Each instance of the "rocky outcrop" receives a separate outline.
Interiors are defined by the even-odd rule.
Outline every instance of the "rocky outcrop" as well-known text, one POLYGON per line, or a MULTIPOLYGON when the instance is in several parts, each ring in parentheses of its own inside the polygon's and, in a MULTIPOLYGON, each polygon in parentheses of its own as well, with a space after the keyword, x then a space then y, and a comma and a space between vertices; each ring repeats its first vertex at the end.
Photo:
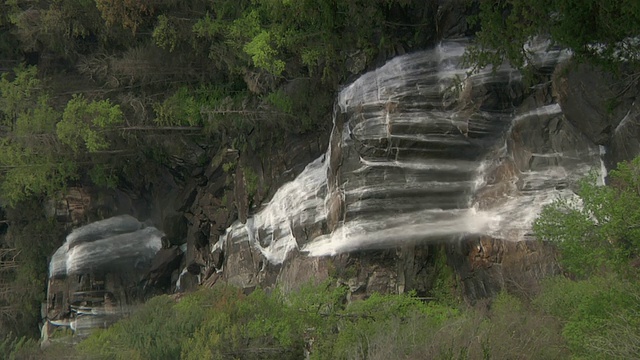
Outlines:
POLYGON ((557 272, 552 248, 529 243, 531 222, 543 204, 571 193, 570 187, 593 166, 599 166, 599 152, 597 146, 565 119, 552 94, 550 78, 555 60, 565 56, 560 51, 545 57, 541 67, 549 74, 538 87, 525 87, 518 72, 505 67, 496 73, 484 72, 457 83, 455 79, 464 79, 465 71, 457 66, 464 49, 463 42, 449 42, 432 51, 408 55, 364 76, 342 92, 327 156, 314 160, 296 181, 287 186, 287 195, 279 193, 271 200, 274 206, 259 212, 252 207, 256 199, 267 199, 264 180, 272 163, 239 155, 232 183, 238 220, 207 255, 198 241, 193 244, 204 256, 186 261, 202 262, 210 279, 204 282, 224 281, 247 289, 280 285, 286 289, 293 289, 310 280, 320 281, 330 275, 349 288, 349 298, 356 299, 377 292, 402 292, 413 290, 428 297, 435 281, 437 250, 447 243, 447 260, 454 267, 469 301, 496 294, 502 289, 517 283, 524 287, 543 276, 557 272), (483 232, 487 235, 478 240, 463 235, 483 232))
MULTIPOLYGON (((542 65, 539 84, 529 87, 512 68, 467 78, 463 68, 453 70, 465 46, 454 42, 440 46, 438 54, 411 54, 346 90, 353 92, 342 97, 330 143, 328 133, 301 135, 277 131, 262 134, 258 143, 223 142, 216 148, 186 145, 185 157, 174 159, 162 178, 151 189, 150 216, 167 235, 167 245, 186 245, 187 251, 180 263, 180 290, 224 282, 246 289, 282 287, 287 292, 304 284, 334 278, 349 289, 349 298, 355 300, 377 292, 402 293, 411 290, 429 298, 439 273, 442 251, 469 303, 505 290, 528 293, 541 278, 560 272, 552 245, 532 240, 529 229, 538 208, 558 195, 566 195, 580 177, 599 164, 599 145, 606 146, 610 164, 636 155, 640 150, 640 104, 634 84, 619 84, 613 76, 583 65, 562 67, 554 72, 555 60, 542 65), (323 208, 324 213, 286 222, 278 229, 254 226, 251 219, 284 183, 295 179, 312 160, 317 173, 325 173, 326 178, 311 195, 300 193, 295 201, 319 200, 309 208, 323 208), (273 261, 269 247, 278 242, 278 236, 294 239, 283 258, 273 261), (500 225, 488 229, 478 221, 495 221, 500 225), (459 82, 449 82, 455 71, 459 82), (231 225, 243 235, 232 235, 231 225), (462 235, 483 231, 486 235, 462 235), (410 74, 394 75, 399 70, 410 74)), ((459 1, 440 1, 436 15, 439 35, 461 36, 470 31, 463 19, 471 9, 462 8, 459 1)), ((348 67, 355 73, 365 68, 355 52, 348 67)), ((178 278, 175 271, 151 278, 178 278)), ((299 81, 289 84, 291 93, 304 83, 299 81)), ((550 56, 561 60, 561 51, 550 56)), ((121 211, 128 206, 111 206, 121 211)))
POLYGON ((91 208, 92 197, 88 189, 83 187, 71 187, 64 192, 64 194, 60 195, 57 200, 53 200, 48 203, 46 208, 48 216, 55 219, 60 222, 66 223, 70 226, 76 226, 85 222, 88 210, 91 208))
MULTIPOLYGON (((526 216, 554 196, 553 191, 569 191, 577 179, 598 163, 599 151, 597 145, 606 145, 613 157, 637 153, 634 143, 622 139, 634 135, 638 110, 633 98, 622 98, 617 111, 606 112, 604 103, 584 88, 594 87, 610 93, 616 92, 607 76, 586 80, 588 70, 580 67, 575 74, 556 71, 552 82, 553 66, 547 66, 548 77, 535 87, 526 87, 513 72, 498 73, 496 80, 465 81, 460 92, 446 93, 441 103, 430 98, 423 84, 422 95, 427 94, 428 106, 444 106, 444 111, 452 111, 451 127, 439 141, 466 144, 448 149, 427 143, 433 139, 408 136, 426 130, 440 131, 444 123, 432 128, 427 125, 386 125, 397 138, 376 137, 377 127, 360 128, 359 122, 370 124, 377 115, 402 119, 402 111, 418 111, 406 103, 416 99, 403 93, 410 100, 400 99, 369 107, 363 106, 338 114, 328 155, 327 191, 340 195, 326 198, 326 218, 314 226, 291 223, 290 231, 296 239, 298 250, 290 251, 282 263, 270 263, 261 246, 269 246, 269 241, 252 242, 232 237, 220 237, 236 218, 243 225, 263 202, 271 198, 280 185, 295 178, 309 162, 324 152, 327 139, 314 136, 303 138, 290 137, 278 146, 261 145, 254 149, 219 149, 201 170, 196 170, 176 202, 174 211, 185 213, 188 250, 182 267, 192 264, 202 270, 200 282, 209 286, 219 282, 230 283, 248 290, 258 287, 272 288, 277 285, 289 292, 310 281, 316 282, 333 277, 349 289, 349 299, 358 299, 376 292, 402 292, 413 290, 428 298, 438 273, 436 255, 444 242, 425 242, 419 237, 409 239, 403 247, 373 245, 369 250, 349 249, 350 253, 335 256, 309 257, 300 250, 316 236, 334 231, 347 221, 379 210, 360 207, 370 200, 390 199, 390 194, 372 192, 364 197, 350 197, 381 179, 387 184, 409 182, 418 179, 411 169, 395 171, 392 163, 378 175, 373 168, 362 168, 361 159, 403 159, 397 149, 404 149, 413 155, 431 151, 444 159, 450 159, 465 150, 465 162, 482 157, 476 152, 491 142, 505 141, 504 154, 495 159, 485 171, 484 184, 470 198, 479 210, 507 209, 497 213, 500 217, 521 216, 523 227, 481 236, 473 236, 446 242, 446 260, 455 271, 460 288, 469 302, 495 295, 504 289, 525 294, 533 290, 540 279, 560 272, 553 246, 533 240, 527 229, 533 219, 526 216), (339 145, 347 137, 346 128, 354 146, 339 145), (585 80, 584 85, 568 85, 585 80), (513 203, 516 197, 527 201, 513 203), (494 135, 506 131, 503 138, 494 135)), ((424 195, 399 191, 398 214, 420 204, 424 195)), ((425 192, 435 207, 452 205, 466 201, 467 192, 457 193, 458 198, 444 199, 442 194, 425 192)), ((182 283, 183 287, 197 284, 197 278, 182 283)), ((450 174, 444 172, 433 176, 441 181, 450 174)), ((470 168, 466 180, 474 180, 470 168)), ((258 238, 267 236, 257 230, 258 238)))
POLYGON ((188 190, 178 203, 183 210, 188 225, 187 238, 187 253, 185 259, 185 265, 197 263, 205 266, 210 278, 216 273, 212 268, 219 270, 224 267, 223 276, 215 275, 215 281, 224 281, 242 288, 269 287, 276 283, 279 271, 266 261, 253 246, 246 242, 230 243, 223 249, 211 250, 235 219, 246 223, 248 214, 273 195, 276 189, 299 174, 306 164, 321 154, 325 147, 326 137, 314 135, 300 136, 288 134, 281 140, 283 147, 269 146, 243 152, 232 149, 221 149, 213 157, 202 173, 200 183, 188 190))
POLYGON ((477 11, 477 5, 465 0, 439 0, 438 3, 436 15, 436 29, 440 38, 459 38, 473 35, 473 30, 468 24, 467 17, 477 11))
POLYGON ((447 253, 449 261, 455 270, 461 289, 467 300, 472 303, 480 299, 493 297, 503 290, 526 296, 533 294, 537 289, 540 280, 550 276, 559 274, 561 270, 557 262, 555 248, 549 244, 538 241, 507 241, 484 236, 476 236, 447 246, 447 253))
POLYGON ((640 93, 637 76, 625 73, 623 69, 620 74, 613 74, 589 65, 570 61, 557 68, 553 81, 553 89, 564 114, 567 120, 584 134, 592 143, 607 147, 607 166, 614 167, 619 161, 630 160, 638 154, 640 149, 640 139, 636 136, 640 131, 640 105, 638 101, 640 93))

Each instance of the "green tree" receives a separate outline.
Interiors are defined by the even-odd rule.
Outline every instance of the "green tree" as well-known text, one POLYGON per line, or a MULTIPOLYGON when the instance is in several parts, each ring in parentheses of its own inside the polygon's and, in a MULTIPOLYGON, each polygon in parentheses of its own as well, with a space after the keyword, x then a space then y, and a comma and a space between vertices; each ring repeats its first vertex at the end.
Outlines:
POLYGON ((85 148, 90 152, 95 152, 107 149, 110 146, 106 135, 107 131, 124 122, 123 114, 118 105, 112 104, 109 100, 89 101, 81 95, 76 94, 67 104, 62 116, 62 120, 56 125, 56 130, 58 138, 65 144, 70 146, 73 150, 77 152, 81 149, 85 148))
POLYGON ((14 130, 19 115, 31 108, 35 103, 41 90, 41 84, 37 76, 37 68, 33 66, 28 66, 21 65, 13 69, 13 79, 11 79, 9 73, 5 73, 0 76, 0 125, 8 127, 10 131, 14 130))
POLYGON ((0 188, 2 192, 1 198, 12 204, 21 199, 31 195, 52 194, 63 187, 67 180, 75 176, 76 166, 64 152, 55 134, 55 126, 61 115, 49 105, 49 100, 37 76, 37 68, 20 66, 14 69, 14 75, 11 81, 6 73, 0 80, 0 113, 1 125, 6 128, 4 137, 0 138, 0 188))
POLYGON ((53 152, 47 148, 38 149, 23 144, 19 141, 15 141, 10 138, 2 138, 0 142, 0 187, 2 194, 1 199, 10 204, 14 204, 18 201, 32 195, 52 195, 64 187, 68 180, 75 178, 77 173, 77 166, 69 157, 53 152))
POLYGON ((557 0, 502 0, 498 1, 479 1, 480 10, 478 14, 470 19, 471 24, 480 26, 475 38, 475 45, 468 48, 467 61, 481 68, 488 65, 499 66, 506 61, 519 68, 527 64, 531 54, 527 44, 533 37, 538 36, 551 39, 553 43, 572 50, 577 58, 595 63, 613 69, 622 61, 640 62, 640 44, 635 40, 640 31, 640 3, 634 0, 609 1, 591 0, 557 0))
POLYGON ((542 291, 534 301, 536 307, 561 320, 563 324, 562 335, 576 359, 631 359, 640 356, 640 300, 640 290, 636 280, 626 280, 615 274, 608 274, 576 281, 563 277, 548 278, 543 284, 542 291))
POLYGON ((151 3, 146 1, 134 0, 96 0, 95 3, 107 25, 111 26, 115 24, 119 24, 135 33, 138 27, 143 23, 145 19, 154 12, 153 2, 151 3))
POLYGON ((6 2, 8 6, 8 17, 12 25, 11 31, 19 41, 21 50, 29 52, 35 52, 53 54, 58 57, 66 59, 74 58, 77 54, 84 51, 85 39, 94 36, 98 38, 105 38, 107 33, 100 20, 100 15, 93 1, 58 0, 54 1, 31 1, 14 0, 6 2))
POLYGON ((631 271, 631 267, 627 266, 628 262, 640 256, 640 156, 631 162, 619 163, 617 170, 610 171, 611 186, 598 186, 595 174, 581 182, 578 194, 582 200, 560 200, 544 208, 534 225, 534 230, 538 238, 551 241, 559 247, 562 257, 562 262, 567 270, 577 275, 583 276, 608 270, 631 271))

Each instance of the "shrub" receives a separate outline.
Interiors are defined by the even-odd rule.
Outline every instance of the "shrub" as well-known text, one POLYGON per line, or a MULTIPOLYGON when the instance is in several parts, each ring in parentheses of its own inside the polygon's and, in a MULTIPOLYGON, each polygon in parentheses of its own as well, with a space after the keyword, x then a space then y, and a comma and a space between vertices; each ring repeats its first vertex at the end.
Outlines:
POLYGON ((630 162, 619 163, 617 170, 611 171, 610 178, 613 186, 598 186, 595 175, 589 177, 581 182, 578 193, 582 201, 559 200, 544 208, 534 225, 534 231, 538 238, 554 242, 560 249, 562 263, 567 271, 582 277, 596 273, 602 273, 608 270, 635 272, 626 264, 640 254, 640 157, 630 162))
POLYGON ((480 1, 478 14, 470 19, 471 24, 480 28, 476 35, 476 45, 469 48, 467 54, 468 61, 481 67, 489 65, 500 66, 505 60, 520 68, 528 64, 531 54, 525 44, 535 36, 550 37, 554 44, 571 49, 576 57, 613 69, 623 60, 638 63, 640 59, 640 47, 635 39, 640 30, 640 4, 634 0, 611 1, 589 0, 578 2, 571 0, 506 0, 504 1, 480 1))
POLYGON ((618 276, 610 274, 604 277, 592 277, 585 280, 575 281, 562 277, 553 278, 546 281, 541 294, 536 298, 535 303, 543 310, 563 320, 564 324, 562 334, 575 357, 589 359, 636 358, 640 355, 640 289, 636 283, 622 279, 618 276))

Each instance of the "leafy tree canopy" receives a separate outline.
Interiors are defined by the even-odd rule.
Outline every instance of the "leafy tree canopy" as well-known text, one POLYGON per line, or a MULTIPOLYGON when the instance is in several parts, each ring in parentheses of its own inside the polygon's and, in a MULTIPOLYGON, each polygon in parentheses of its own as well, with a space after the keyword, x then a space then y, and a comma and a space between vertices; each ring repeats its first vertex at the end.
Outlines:
POLYGON ((499 1, 479 1, 480 9, 478 15, 471 18, 471 23, 480 27, 476 35, 476 46, 471 47, 467 53, 467 60, 481 68, 488 65, 499 66, 506 60, 517 67, 524 67, 530 57, 530 49, 526 46, 528 41, 537 36, 551 39, 553 43, 570 49, 580 59, 614 69, 621 60, 640 62, 640 2, 633 0, 610 1, 590 0, 501 0, 499 1))
POLYGON ((37 76, 37 68, 33 66, 27 67, 21 65, 14 69, 14 74, 13 79, 10 79, 9 73, 4 73, 0 78, 0 125, 13 127, 19 115, 31 108, 40 89, 40 82, 37 76))
POLYGON ((108 129, 116 125, 121 125, 124 121, 123 114, 118 105, 112 104, 109 100, 93 101, 89 101, 81 95, 75 95, 67 104, 62 116, 62 121, 59 122, 56 127, 58 137, 63 143, 68 145, 75 151, 79 151, 82 145, 90 152, 94 152, 107 149, 109 145, 104 133, 108 129))
POLYGON ((566 269, 572 273, 581 276, 600 273, 607 270, 632 270, 628 265, 630 260, 637 259, 640 254, 640 156, 631 162, 620 163, 617 169, 610 172, 611 186, 597 186, 595 174, 581 182, 578 194, 582 201, 572 201, 566 200, 558 201, 544 209, 534 225, 534 230, 539 238, 552 241, 557 244, 563 255, 562 259, 566 269))

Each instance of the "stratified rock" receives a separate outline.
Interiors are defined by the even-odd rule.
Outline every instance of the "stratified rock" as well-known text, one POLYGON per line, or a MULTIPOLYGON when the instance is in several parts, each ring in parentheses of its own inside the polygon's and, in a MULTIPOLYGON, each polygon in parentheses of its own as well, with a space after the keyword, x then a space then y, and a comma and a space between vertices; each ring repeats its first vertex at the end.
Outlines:
POLYGON ((622 161, 629 161, 636 157, 640 152, 640 97, 636 97, 633 104, 629 109, 618 125, 613 130, 607 153, 610 163, 615 164, 622 161))
MULTIPOLYGON (((234 186, 240 221, 227 228, 223 240, 215 245, 225 252, 222 279, 247 289, 257 286, 270 287, 277 283, 288 289, 295 289, 320 263, 305 260, 304 256, 338 256, 328 262, 328 273, 337 277, 350 288, 350 299, 366 297, 375 292, 402 292, 415 290, 427 297, 435 281, 437 247, 473 234, 484 234, 499 246, 484 245, 493 256, 481 261, 465 257, 455 260, 462 278, 480 263, 496 269, 509 262, 500 256, 513 245, 530 238, 531 224, 542 207, 556 199, 574 196, 572 186, 593 167, 600 168, 600 152, 597 146, 564 118, 561 107, 553 100, 550 79, 553 68, 567 54, 557 50, 535 55, 535 60, 549 77, 542 84, 532 87, 524 84, 520 72, 506 66, 493 73, 489 70, 468 77, 460 62, 466 46, 465 41, 449 41, 427 52, 410 54, 393 60, 377 70, 367 73, 341 91, 329 148, 324 155, 309 163, 296 179, 282 186, 264 206, 254 211, 248 205, 263 197, 258 189, 276 167, 241 155, 234 186), (259 179, 249 197, 244 171, 250 169, 259 179)), ((506 285, 504 281, 492 282, 492 276, 503 276, 485 271, 475 275, 481 280, 469 282, 467 288, 470 299, 493 295, 506 285)), ((215 262, 209 254, 206 260, 210 270, 215 262)), ((522 282, 534 279, 526 272, 522 282)), ((516 247, 514 259, 521 249, 516 247)))
POLYGON ((606 164, 608 168, 614 168, 618 162, 630 160, 640 153, 640 89, 634 76, 627 73, 622 68, 620 73, 616 75, 588 65, 569 62, 557 69, 553 82, 553 87, 559 103, 567 120, 593 142, 606 147, 606 164))
POLYGON ((544 278, 561 273, 557 262, 555 248, 549 244, 536 241, 515 241, 501 240, 483 236, 475 236, 447 246, 447 257, 457 273, 465 298, 472 303, 480 299, 492 297, 504 290, 523 295, 530 295, 536 291, 539 281, 544 278))
POLYGON ((171 244, 176 245, 180 245, 186 242, 187 234, 187 220, 184 215, 180 214, 175 214, 166 216, 162 222, 162 229, 166 235, 166 237, 171 244))
POLYGON ((49 277, 44 320, 56 326, 69 326, 76 335, 84 335, 93 328, 109 326, 119 318, 129 313, 129 309, 142 301, 146 295, 156 290, 168 291, 171 286, 171 272, 179 266, 181 251, 176 248, 170 249, 161 249, 164 233, 152 226, 147 226, 131 216, 123 215, 88 224, 75 230, 68 235, 66 241, 54 254, 49 265, 49 277))

